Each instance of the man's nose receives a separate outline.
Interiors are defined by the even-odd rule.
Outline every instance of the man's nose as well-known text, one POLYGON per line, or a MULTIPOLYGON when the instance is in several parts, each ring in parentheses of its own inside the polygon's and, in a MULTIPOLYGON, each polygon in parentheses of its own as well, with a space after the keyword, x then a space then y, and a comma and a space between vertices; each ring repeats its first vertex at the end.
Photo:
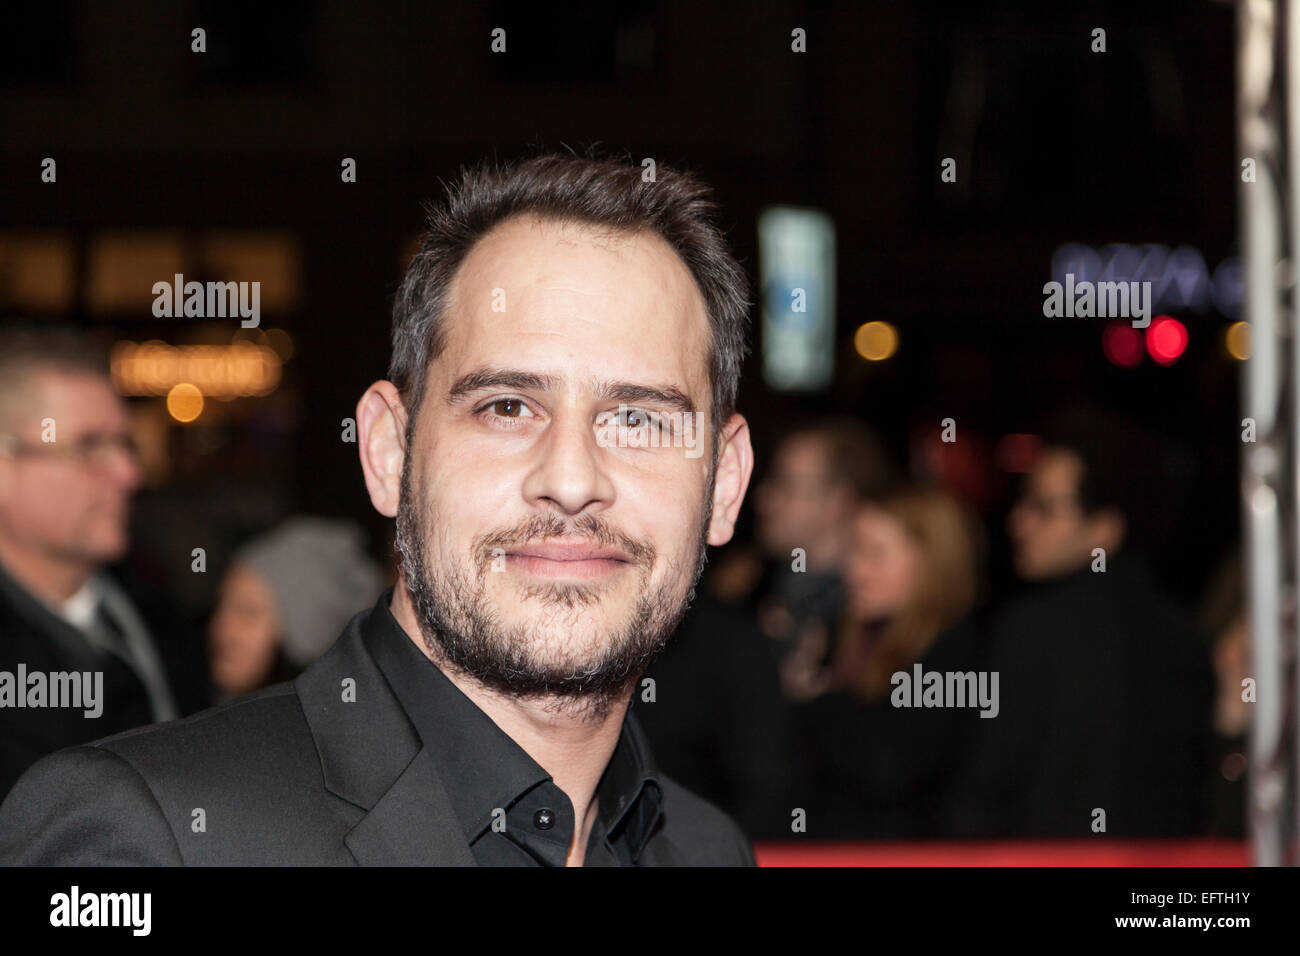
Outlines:
POLYGON ((593 502, 612 499, 612 488, 600 458, 610 452, 598 443, 596 429, 579 415, 559 415, 553 419, 543 440, 539 445, 541 459, 525 481, 524 492, 529 501, 548 499, 556 503, 567 514, 579 514, 593 502))
POLYGON ((114 484, 126 493, 134 492, 140 485, 142 478, 142 468, 137 456, 134 452, 122 447, 114 449, 109 475, 114 484))

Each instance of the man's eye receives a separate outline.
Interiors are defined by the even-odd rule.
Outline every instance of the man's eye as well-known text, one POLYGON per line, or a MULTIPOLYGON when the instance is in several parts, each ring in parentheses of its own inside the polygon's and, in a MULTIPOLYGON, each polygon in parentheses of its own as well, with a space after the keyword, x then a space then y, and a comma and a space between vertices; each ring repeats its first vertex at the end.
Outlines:
MULTIPOLYGON (((665 433, 671 432, 671 423, 668 417, 647 410, 636 408, 624 409, 622 413, 623 425, 628 428, 637 430, 650 429, 665 433)), ((615 419, 621 417, 616 413, 615 419)))
POLYGON ((523 413, 527 407, 521 400, 513 398, 495 400, 488 405, 485 410, 490 409, 496 416, 504 418, 516 418, 525 417, 523 413))

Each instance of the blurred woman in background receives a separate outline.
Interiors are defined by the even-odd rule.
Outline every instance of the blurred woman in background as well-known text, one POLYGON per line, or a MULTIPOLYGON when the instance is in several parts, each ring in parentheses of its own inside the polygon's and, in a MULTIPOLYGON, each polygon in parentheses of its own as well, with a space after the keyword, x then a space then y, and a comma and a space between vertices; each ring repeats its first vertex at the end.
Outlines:
POLYGON ((353 616, 374 604, 384 586, 382 570, 366 553, 360 528, 349 522, 297 516, 236 550, 220 588, 218 604, 209 623, 209 642, 213 680, 220 699, 230 699, 296 676, 333 644, 353 616))
POLYGON ((809 835, 841 839, 910 839, 942 836, 948 801, 962 764, 972 720, 978 719, 979 707, 895 707, 891 702, 895 673, 904 672, 911 681, 914 663, 925 672, 971 672, 980 668, 980 645, 970 618, 981 584, 982 536, 974 517, 944 491, 905 485, 865 502, 856 515, 852 550, 846 564, 847 605, 833 639, 830 664, 818 667, 828 635, 808 632, 782 673, 787 693, 804 702, 797 707, 796 724, 803 766, 809 835))

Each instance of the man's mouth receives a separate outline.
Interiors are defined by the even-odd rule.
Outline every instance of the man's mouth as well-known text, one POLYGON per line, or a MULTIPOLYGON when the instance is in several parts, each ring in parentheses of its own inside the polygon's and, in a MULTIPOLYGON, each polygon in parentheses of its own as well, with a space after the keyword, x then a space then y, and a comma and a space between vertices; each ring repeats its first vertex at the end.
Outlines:
POLYGON ((549 542, 543 544, 527 545, 507 551, 506 557, 509 566, 530 574, 547 577, 564 577, 586 579, 609 575, 629 566, 631 562, 627 554, 615 548, 602 547, 588 543, 549 542))

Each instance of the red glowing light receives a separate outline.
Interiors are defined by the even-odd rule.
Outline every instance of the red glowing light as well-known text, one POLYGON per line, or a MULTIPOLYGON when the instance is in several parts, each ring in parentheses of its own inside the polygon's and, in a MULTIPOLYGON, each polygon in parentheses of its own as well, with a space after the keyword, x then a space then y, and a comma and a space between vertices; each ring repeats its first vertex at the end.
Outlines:
POLYGON ((1154 361, 1162 365, 1171 365, 1179 359, 1187 347, 1189 338, 1187 330, 1181 322, 1169 316, 1158 316, 1152 322, 1147 331, 1146 341, 1148 351, 1154 361))
POLYGON ((1103 351, 1110 362, 1118 367, 1129 369, 1136 367, 1142 360, 1144 354, 1141 334, 1128 323, 1112 322, 1104 328, 1102 338, 1103 351))

